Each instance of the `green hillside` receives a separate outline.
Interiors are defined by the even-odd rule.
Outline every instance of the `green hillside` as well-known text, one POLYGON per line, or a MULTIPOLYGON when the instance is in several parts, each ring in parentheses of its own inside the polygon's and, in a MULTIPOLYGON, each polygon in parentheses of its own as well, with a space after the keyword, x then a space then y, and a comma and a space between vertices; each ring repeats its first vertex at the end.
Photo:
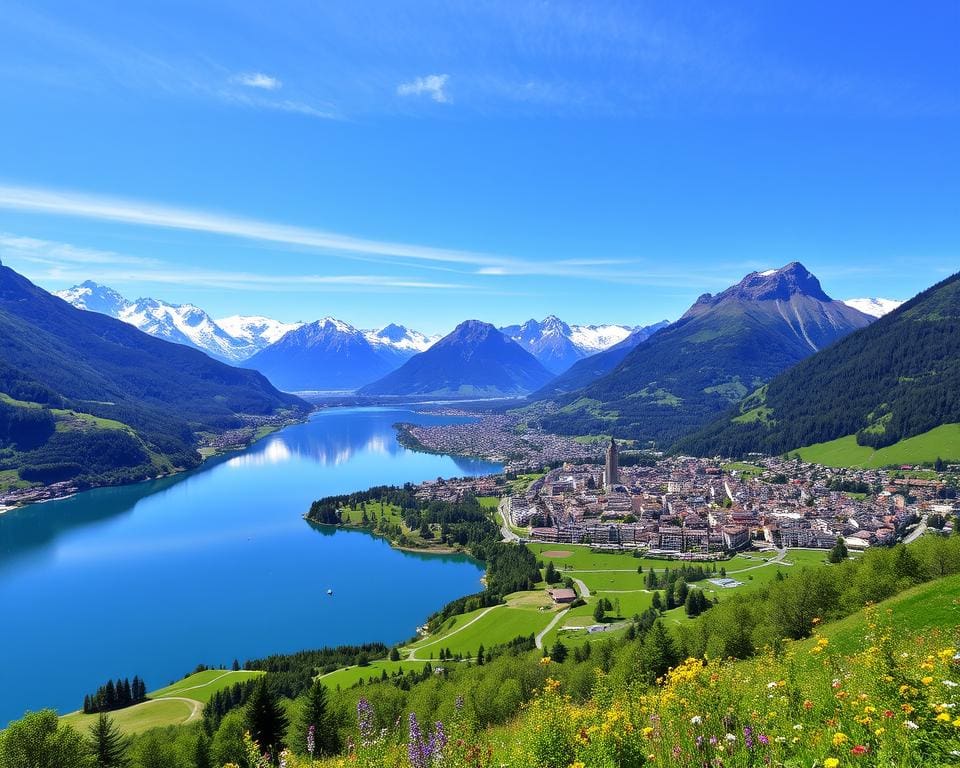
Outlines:
POLYGON ((797 262, 770 273, 751 273, 738 284, 715 296, 702 295, 679 321, 661 330, 629 352, 613 371, 579 390, 554 398, 558 408, 541 419, 548 430, 569 434, 611 434, 623 438, 655 441, 664 447, 703 427, 765 382, 801 360, 870 322, 868 317, 825 294, 816 278, 797 262))
POLYGON ((829 466, 875 468, 907 464, 913 465, 934 463, 937 459, 952 460, 960 459, 960 423, 942 425, 922 434, 899 441, 892 445, 877 449, 858 444, 855 434, 798 449, 796 453, 802 460, 829 466))
POLYGON ((0 473, 0 483, 8 487, 26 483, 47 483, 69 480, 80 484, 124 482, 198 464, 200 457, 196 449, 199 433, 214 434, 237 428, 253 428, 270 419, 281 419, 305 413, 308 406, 296 397, 279 392, 258 372, 243 371, 215 361, 198 351, 154 338, 123 322, 98 313, 79 310, 39 288, 9 268, 0 266, 0 473))
POLYGON ((811 457, 826 457, 836 463, 874 465, 960 457, 953 430, 936 428, 960 422, 960 273, 926 290, 890 314, 793 367, 744 400, 738 408, 695 435, 678 443, 675 450, 703 455, 743 455, 750 452, 777 454, 809 446, 805 453, 811 457))
MULTIPOLYGON (((136 705, 113 711, 109 714, 121 731, 127 734, 140 733, 154 728, 172 725, 181 725, 199 721, 203 707, 216 692, 245 681, 260 677, 263 672, 251 671, 206 670, 188 676, 178 682, 148 694, 148 700, 136 705)), ((96 722, 98 714, 84 714, 78 711, 63 716, 60 721, 85 732, 96 722)))

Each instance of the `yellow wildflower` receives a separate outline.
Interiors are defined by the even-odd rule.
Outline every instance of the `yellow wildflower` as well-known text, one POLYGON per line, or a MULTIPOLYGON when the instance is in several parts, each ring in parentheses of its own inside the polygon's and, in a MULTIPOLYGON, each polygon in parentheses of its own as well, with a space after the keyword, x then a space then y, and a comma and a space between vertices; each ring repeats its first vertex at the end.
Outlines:
POLYGON ((832 738, 832 742, 834 746, 840 746, 845 743, 848 739, 847 735, 841 732, 836 732, 832 738))
POLYGON ((824 760, 824 768, 837 768, 839 765, 839 759, 831 757, 824 760))

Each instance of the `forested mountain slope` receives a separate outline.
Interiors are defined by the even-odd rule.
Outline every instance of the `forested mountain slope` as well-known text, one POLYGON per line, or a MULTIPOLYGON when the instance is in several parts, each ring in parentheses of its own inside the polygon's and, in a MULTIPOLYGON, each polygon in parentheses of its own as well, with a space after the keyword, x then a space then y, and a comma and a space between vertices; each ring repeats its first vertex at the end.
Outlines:
POLYGON ((126 323, 98 313, 82 311, 49 294, 9 268, 0 266, 0 470, 18 470, 21 479, 47 481, 109 475, 113 479, 132 479, 155 474, 159 466, 167 468, 192 466, 200 460, 195 448, 197 431, 218 432, 244 425, 252 417, 272 417, 281 412, 304 413, 309 406, 297 398, 278 392, 262 375, 225 365, 198 351, 151 337, 126 323))
POLYGON ((881 448, 947 423, 960 422, 960 272, 925 291, 875 323, 793 367, 744 400, 736 410, 677 446, 681 450, 695 453, 737 455, 752 451, 777 453, 854 434, 859 445, 881 448))
POLYGON ((747 275, 742 281, 719 294, 701 296, 679 321, 661 330, 632 350, 613 371, 590 385, 556 399, 561 409, 543 420, 545 428, 571 434, 612 434, 621 437, 655 441, 665 446, 703 426, 773 376, 851 332, 869 324, 873 319, 824 293, 817 278, 796 261, 780 269, 747 275))

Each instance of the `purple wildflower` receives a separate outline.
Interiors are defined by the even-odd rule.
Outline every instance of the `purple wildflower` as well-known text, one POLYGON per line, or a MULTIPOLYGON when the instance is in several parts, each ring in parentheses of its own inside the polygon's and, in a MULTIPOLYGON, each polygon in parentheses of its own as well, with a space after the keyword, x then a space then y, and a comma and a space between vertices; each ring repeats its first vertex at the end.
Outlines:
POLYGON ((409 730, 408 753, 412 768, 429 768, 440 755, 447 744, 447 739, 442 722, 437 722, 433 733, 426 738, 414 713, 409 714, 409 730))
POLYGON ((769 739, 766 735, 766 734, 761 733, 758 737, 758 741, 764 746, 768 746, 769 744, 769 739))
POLYGON ((426 768, 429 764, 429 747, 424 741, 423 735, 415 714, 411 712, 409 716, 409 733, 408 752, 411 765, 415 768, 426 768))
POLYGON ((704 740, 702 735, 698 735, 695 740, 696 746, 698 749, 702 749, 704 744, 704 740))
POLYGON ((372 741, 374 736, 374 714, 373 709, 368 700, 364 698, 360 698, 357 704, 358 727, 362 743, 368 743, 372 741))
POLYGON ((754 744, 752 736, 752 728, 749 726, 745 726, 743 729, 743 733, 746 747, 749 749, 753 748, 754 744))

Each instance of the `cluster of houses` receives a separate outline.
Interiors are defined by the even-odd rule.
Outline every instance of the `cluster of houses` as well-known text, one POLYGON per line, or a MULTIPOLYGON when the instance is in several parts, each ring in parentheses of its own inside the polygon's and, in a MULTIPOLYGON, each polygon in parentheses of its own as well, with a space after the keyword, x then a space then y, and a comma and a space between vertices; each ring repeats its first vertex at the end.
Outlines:
MULTIPOLYGON (((568 437, 556 435, 525 425, 514 415, 486 415, 470 423, 439 425, 404 425, 405 431, 427 449, 440 453, 475 457, 503 464, 506 472, 520 473, 556 463, 595 460, 602 456, 602 448, 595 443, 585 444, 568 437)), ((456 415, 462 413, 452 409, 441 413, 456 415)))
POLYGON ((921 516, 937 512, 954 515, 952 503, 944 498, 944 481, 895 476, 892 472, 838 470, 777 458, 759 460, 756 468, 725 465, 717 461, 684 457, 659 460, 655 466, 618 467, 616 446, 610 446, 605 465, 567 464, 549 472, 523 495, 510 499, 510 514, 515 527, 529 527, 532 540, 589 545, 601 548, 642 548, 651 554, 697 560, 752 546, 830 548, 842 536, 848 548, 858 549, 896 542, 921 516), (852 493, 836 489, 853 483, 868 492, 852 493))

